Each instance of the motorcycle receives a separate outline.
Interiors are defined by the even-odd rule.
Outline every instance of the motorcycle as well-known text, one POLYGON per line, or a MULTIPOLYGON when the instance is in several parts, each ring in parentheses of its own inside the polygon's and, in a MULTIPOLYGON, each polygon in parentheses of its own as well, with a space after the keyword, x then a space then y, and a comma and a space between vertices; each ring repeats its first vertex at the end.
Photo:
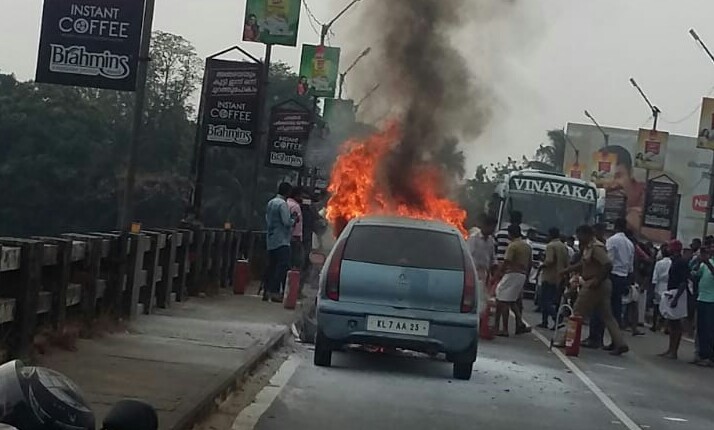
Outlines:
MULTIPOLYGON (((19 359, 0 365, 0 430, 95 430, 95 416, 78 387, 70 379, 58 372, 43 367, 25 366, 19 359)), ((115 405, 104 420, 101 430, 158 430, 158 417, 154 408, 143 402, 135 400, 122 400, 115 405)))

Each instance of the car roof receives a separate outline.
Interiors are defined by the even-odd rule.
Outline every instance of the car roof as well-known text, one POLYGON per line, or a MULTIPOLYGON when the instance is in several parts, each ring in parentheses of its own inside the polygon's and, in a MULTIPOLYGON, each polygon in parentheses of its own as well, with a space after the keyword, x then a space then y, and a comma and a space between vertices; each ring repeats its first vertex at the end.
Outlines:
POLYGON ((385 226, 405 228, 413 228, 440 232, 458 235, 461 233, 454 227, 441 221, 431 220, 422 220, 405 217, 395 216, 367 216, 352 221, 353 225, 381 226, 385 226))

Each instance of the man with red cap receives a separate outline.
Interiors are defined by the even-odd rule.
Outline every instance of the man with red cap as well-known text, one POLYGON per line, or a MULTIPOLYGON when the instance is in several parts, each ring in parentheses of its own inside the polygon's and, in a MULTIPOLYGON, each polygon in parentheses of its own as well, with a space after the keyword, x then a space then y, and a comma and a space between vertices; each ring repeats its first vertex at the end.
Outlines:
POLYGON ((683 246, 679 240, 673 240, 668 243, 667 248, 670 254, 671 264, 668 280, 667 291, 660 300, 669 302, 663 304, 671 309, 668 315, 664 315, 668 322, 669 334, 669 345, 668 350, 658 355, 666 358, 677 359, 682 336, 682 319, 686 318, 686 309, 687 305, 686 298, 680 300, 686 292, 690 276, 689 261, 682 256, 683 246), (681 307, 684 307, 682 314, 681 307))

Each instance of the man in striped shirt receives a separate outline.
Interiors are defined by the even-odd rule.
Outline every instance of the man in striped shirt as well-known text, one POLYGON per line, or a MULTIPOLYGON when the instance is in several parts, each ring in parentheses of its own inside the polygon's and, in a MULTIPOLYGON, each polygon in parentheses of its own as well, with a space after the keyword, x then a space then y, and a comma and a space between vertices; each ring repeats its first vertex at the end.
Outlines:
MULTIPOLYGON (((496 258, 499 263, 503 263, 508 246, 510 243, 508 232, 508 226, 506 226, 498 231, 495 236, 496 244, 496 258)), ((520 226, 522 222, 522 213, 518 211, 513 211, 510 215, 510 225, 515 225, 520 226)))

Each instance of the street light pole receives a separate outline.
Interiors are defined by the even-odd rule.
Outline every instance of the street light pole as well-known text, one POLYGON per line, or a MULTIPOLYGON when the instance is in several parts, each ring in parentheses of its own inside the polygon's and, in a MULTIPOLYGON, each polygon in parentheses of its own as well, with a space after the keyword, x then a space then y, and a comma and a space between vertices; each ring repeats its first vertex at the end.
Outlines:
POLYGON ((575 146, 571 140, 567 135, 565 130, 563 127, 562 131, 564 139, 572 148, 574 150, 575 156, 576 165, 579 165, 579 158, 580 154, 579 149, 575 146))
POLYGON ((609 145, 609 134, 605 132, 605 131, 600 125, 594 117, 586 110, 584 112, 586 117, 590 119, 603 135, 605 140, 605 147, 606 149, 609 145))
POLYGON ((634 79, 635 78, 630 78, 630 82, 638 91, 647 104, 651 111, 654 118, 653 131, 657 131, 658 118, 661 113, 661 111, 658 107, 653 105, 648 98, 644 92, 634 79))
POLYGON ((355 105, 355 114, 359 109, 360 107, 363 103, 365 101, 370 97, 378 90, 381 85, 382 84, 377 84, 355 105))
POLYGON ((349 4, 336 16, 327 24, 323 24, 321 30, 321 34, 320 45, 324 47, 326 37, 330 29, 335 22, 339 19, 350 9, 357 3, 362 0, 354 0, 349 4))
POLYGON ((118 221, 118 229, 123 232, 129 231, 133 215, 133 197, 135 184, 137 157, 138 149, 143 129, 144 109, 146 94, 146 89, 151 38, 155 6, 155 0, 147 0, 144 11, 142 35, 137 72, 137 86, 135 96, 131 142, 130 142, 123 198, 118 221))
MULTIPOLYGON (((709 172, 709 183, 710 181, 707 203, 707 209, 705 214, 705 218, 703 226, 703 233, 702 238, 706 238, 708 234, 709 223, 712 215, 712 208, 714 204, 714 150, 712 156, 712 161, 709 172)), ((714 63, 714 55, 711 51, 699 36, 694 29, 690 29, 689 33, 693 38, 704 50, 712 61, 714 63)))
POLYGON ((350 73, 359 62, 371 52, 371 47, 367 47, 355 60, 344 72, 340 74, 339 81, 339 86, 338 99, 342 99, 343 89, 344 84, 346 76, 350 73))

